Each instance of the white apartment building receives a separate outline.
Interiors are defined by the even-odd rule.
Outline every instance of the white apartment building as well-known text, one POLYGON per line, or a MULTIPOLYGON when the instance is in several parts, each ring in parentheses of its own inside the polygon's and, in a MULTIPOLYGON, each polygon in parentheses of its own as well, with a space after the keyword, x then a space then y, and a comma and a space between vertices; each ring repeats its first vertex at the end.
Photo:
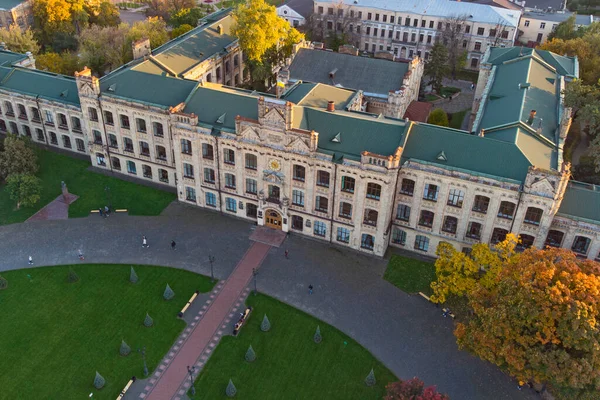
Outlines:
POLYGON ((566 12, 525 11, 519 22, 519 28, 518 41, 522 44, 531 47, 544 43, 548 37, 560 23, 565 21, 572 16, 575 16, 575 24, 576 28, 581 27, 586 27, 595 22, 599 21, 600 19, 591 15, 580 15, 566 12))

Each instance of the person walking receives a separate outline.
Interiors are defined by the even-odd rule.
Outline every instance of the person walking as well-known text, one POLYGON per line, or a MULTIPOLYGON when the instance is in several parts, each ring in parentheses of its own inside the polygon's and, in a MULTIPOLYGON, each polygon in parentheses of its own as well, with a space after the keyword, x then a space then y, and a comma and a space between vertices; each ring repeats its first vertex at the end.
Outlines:
POLYGON ((149 247, 149 245, 147 243, 147 239, 145 235, 143 235, 142 242, 142 247, 145 248, 149 247))
POLYGON ((29 256, 28 259, 28 263, 29 265, 33 265, 33 261, 32 256, 29 256))
POLYGON ((171 242, 171 248, 172 250, 176 250, 176 243, 173 239, 171 242))
POLYGON ((105 206, 104 211, 106 217, 108 217, 110 214, 110 208, 107 206, 105 206))
POLYGON ((285 258, 288 259, 289 259, 289 252, 286 248, 285 253, 285 258))
POLYGON ((308 288, 309 292, 309 294, 312 294, 313 292, 313 288, 312 284, 309 284, 308 288))
POLYGON ((475 86, 473 82, 471 85, 471 91, 473 91, 475 86))
POLYGON ((84 260, 85 258, 83 253, 81 249, 79 249, 78 252, 78 257, 80 260, 84 260))
POLYGON ((99 213, 102 218, 104 216, 102 208, 97 209, 99 210, 99 213))

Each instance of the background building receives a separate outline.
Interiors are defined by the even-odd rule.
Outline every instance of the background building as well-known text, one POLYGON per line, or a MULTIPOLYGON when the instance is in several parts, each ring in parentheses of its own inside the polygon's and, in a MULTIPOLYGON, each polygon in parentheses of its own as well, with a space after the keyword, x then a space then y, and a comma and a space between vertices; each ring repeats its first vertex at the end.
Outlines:
POLYGON ((0 3, 0 28, 7 28, 15 22, 21 29, 26 29, 33 25, 33 14, 31 1, 27 0, 26 1, 16 0, 2 0, 0 3))
POLYGON ((530 47, 534 47, 544 42, 548 39, 548 35, 557 27, 559 23, 566 21, 570 17, 575 15, 575 20, 576 28, 582 26, 586 27, 595 22, 599 21, 600 19, 591 15, 580 15, 567 12, 555 12, 533 11, 524 12, 519 23, 519 30, 518 41, 524 45, 530 47))
POLYGON ((299 27, 305 25, 306 21, 312 13, 312 0, 289 0, 281 5, 277 7, 277 15, 282 18, 289 22, 291 26, 295 27, 299 27))

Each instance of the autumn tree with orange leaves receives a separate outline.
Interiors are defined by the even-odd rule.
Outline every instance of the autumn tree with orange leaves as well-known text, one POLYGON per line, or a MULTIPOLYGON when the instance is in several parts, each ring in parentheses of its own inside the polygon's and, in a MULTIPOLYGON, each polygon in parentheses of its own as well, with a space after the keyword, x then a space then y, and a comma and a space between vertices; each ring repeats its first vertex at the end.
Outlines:
POLYGON ((474 284, 468 294, 469 304, 474 314, 468 322, 457 324, 455 332, 459 346, 503 368, 519 380, 543 383, 583 390, 600 390, 600 264, 590 260, 580 260, 571 252, 565 249, 549 248, 545 250, 530 249, 502 264, 492 282, 487 285, 474 284))

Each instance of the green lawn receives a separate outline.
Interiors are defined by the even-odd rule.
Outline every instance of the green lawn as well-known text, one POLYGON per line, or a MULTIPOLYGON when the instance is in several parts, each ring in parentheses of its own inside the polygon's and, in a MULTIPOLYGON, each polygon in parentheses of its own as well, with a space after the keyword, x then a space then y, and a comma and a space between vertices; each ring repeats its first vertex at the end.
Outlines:
POLYGON ((432 94, 426 94, 425 97, 425 101, 428 102, 432 102, 436 100, 440 99, 440 97, 436 95, 432 94))
POLYGON ((38 175, 42 181, 42 190, 41 199, 35 207, 22 208, 17 211, 4 186, 0 186, 0 225, 24 221, 44 206, 61 194, 61 181, 65 181, 71 193, 78 195, 79 199, 70 206, 69 217, 80 217, 87 216, 90 210, 105 206, 107 202, 105 187, 109 186, 113 208, 123 208, 128 209, 130 214, 137 215, 157 215, 171 202, 176 198, 175 194, 155 189, 92 172, 86 170, 91 164, 87 161, 76 159, 49 151, 37 150, 40 166, 38 175))
POLYGON ((154 369, 185 326, 184 322, 176 317, 177 313, 186 303, 195 290, 209 291, 213 285, 208 278, 186 271, 163 267, 135 266, 139 281, 135 285, 128 282, 130 265, 75 265, 74 269, 81 279, 75 284, 65 283, 69 267, 63 266, 10 271, 1 274, 8 280, 8 288, 0 291, 0 377, 1 399, 85 399, 93 391, 93 399, 115 399, 132 375, 141 376, 143 364, 141 356, 134 352, 139 346, 147 346, 147 360, 150 371, 154 369), (96 369, 106 380, 106 385, 100 392, 92 386, 96 369), (167 302, 161 297, 167 282, 175 292, 175 298, 167 302), (123 338, 134 351, 127 357, 120 356, 119 348, 123 338), (154 320, 154 326, 148 329, 142 324, 147 311, 154 320), (31 274, 31 281, 26 277, 31 274))
POLYGON ((449 122, 451 128, 460 129, 462 124, 462 122, 467 112, 470 112, 470 108, 469 110, 465 110, 458 112, 450 114, 452 118, 449 122))
POLYGON ((196 381, 197 399, 226 399, 225 389, 231 377, 237 389, 237 398, 249 400, 288 399, 380 399, 384 396, 386 383, 397 380, 392 373, 379 362, 364 348, 336 329, 296 309, 263 295, 250 295, 247 303, 255 309, 238 337, 227 336, 223 338, 196 381), (243 359, 250 343, 255 351, 258 358, 252 363, 248 363, 243 359), (364 380, 373 367, 378 384, 373 387, 366 387, 364 380), (265 313, 271 322, 272 329, 267 333, 260 330, 260 324, 265 313), (313 336, 318 324, 324 340, 319 344, 314 343, 313 336))
POLYGON ((456 78, 456 79, 470 81, 476 84, 478 79, 478 74, 479 74, 478 70, 459 70, 461 71, 457 71, 456 78))
POLYGON ((422 292, 428 295, 432 293, 430 283, 435 280, 435 268, 434 264, 404 257, 397 255, 392 255, 383 278, 405 292, 412 293, 422 292))
POLYGON ((445 86, 441 88, 440 93, 442 96, 443 97, 448 97, 453 94, 457 93, 461 91, 459 88, 449 86, 445 86))

